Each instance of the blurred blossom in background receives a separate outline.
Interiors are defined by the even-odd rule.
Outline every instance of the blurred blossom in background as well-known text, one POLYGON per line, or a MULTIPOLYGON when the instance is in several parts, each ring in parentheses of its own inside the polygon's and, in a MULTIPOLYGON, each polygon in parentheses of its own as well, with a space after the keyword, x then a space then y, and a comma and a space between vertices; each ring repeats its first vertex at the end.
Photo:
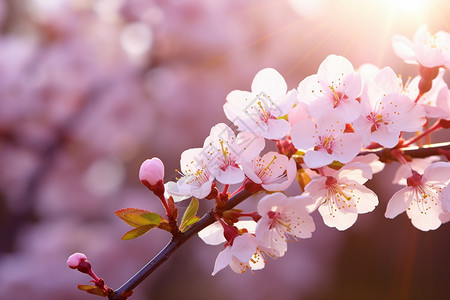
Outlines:
MULTIPOLYGON (((255 74, 264 67, 274 67, 285 77, 290 89, 295 88, 302 79, 316 72, 319 65, 328 54, 344 55, 357 67, 365 63, 391 67, 405 78, 416 75, 416 67, 404 64, 393 52, 390 41, 393 34, 412 36, 420 24, 427 24, 431 32, 450 31, 450 4, 445 0, 376 1, 362 0, 252 0, 248 1, 172 0, 0 0, 0 294, 2 299, 92 299, 96 297, 77 290, 76 284, 88 284, 89 277, 68 268, 65 263, 69 255, 78 251, 86 253, 96 272, 110 287, 117 288, 139 269, 164 246, 169 238, 167 233, 154 231, 136 240, 122 242, 120 238, 129 228, 114 215, 115 210, 126 207, 138 207, 162 213, 159 202, 139 181, 138 172, 141 161, 154 156, 160 157, 166 165, 166 180, 173 179, 182 150, 201 146, 211 127, 220 122, 227 122, 222 108, 227 94, 234 89, 248 90, 255 74)), ((383 217, 387 201, 398 187, 391 184, 395 167, 389 167, 370 186, 379 194, 380 204, 374 213, 360 216, 356 225, 343 233, 319 223, 313 238, 290 246, 285 257, 268 262, 265 269, 252 275, 238 275, 228 269, 211 278, 215 258, 221 247, 206 246, 197 238, 192 239, 162 267, 137 288, 132 299, 411 299, 444 299, 449 293, 449 225, 432 232, 420 232, 411 225, 405 214, 391 221, 383 217)), ((254 211, 255 202, 243 205, 254 211)), ((298 192, 298 187, 292 187, 292 193, 298 192)))

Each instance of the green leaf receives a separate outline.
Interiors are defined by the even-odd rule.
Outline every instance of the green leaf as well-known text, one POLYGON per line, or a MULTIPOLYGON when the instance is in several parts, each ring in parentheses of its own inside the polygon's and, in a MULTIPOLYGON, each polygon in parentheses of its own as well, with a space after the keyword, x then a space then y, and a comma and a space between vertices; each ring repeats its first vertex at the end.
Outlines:
POLYGON ((198 199, 194 197, 184 213, 182 219, 180 227, 180 231, 184 232, 188 227, 196 222, 199 218, 194 215, 196 214, 198 209, 199 203, 198 199), (196 220, 192 220, 195 219, 196 217, 196 220))
POLYGON ((146 233, 153 228, 157 227, 158 225, 151 224, 149 225, 145 225, 141 226, 129 231, 122 236, 121 240, 129 240, 134 239, 146 233))
POLYGON ((104 297, 107 297, 107 294, 105 290, 97 286, 85 285, 78 285, 78 289, 85 291, 88 293, 104 297))
POLYGON ((131 226, 136 228, 147 225, 152 225, 157 226, 161 223, 162 217, 155 213, 146 210, 133 208, 126 208, 115 211, 117 212, 114 213, 126 223, 131 226))
POLYGON ((180 230, 181 232, 185 232, 188 228, 198 221, 200 218, 196 216, 194 216, 185 223, 181 225, 185 225, 184 226, 180 226, 180 230))

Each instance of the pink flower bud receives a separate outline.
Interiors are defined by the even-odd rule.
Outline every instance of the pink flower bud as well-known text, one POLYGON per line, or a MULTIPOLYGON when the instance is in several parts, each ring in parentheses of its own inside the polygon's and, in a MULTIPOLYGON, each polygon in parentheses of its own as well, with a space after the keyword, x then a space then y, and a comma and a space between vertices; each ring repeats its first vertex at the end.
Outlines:
POLYGON ((68 266, 73 269, 77 269, 79 267, 80 263, 87 260, 87 257, 82 253, 75 253, 68 257, 67 264, 68 266))
POLYGON ((142 164, 140 168, 139 175, 139 177, 142 183, 148 187, 155 186, 159 181, 163 180, 164 176, 164 164, 159 158, 155 157, 154 158, 145 160, 142 164))

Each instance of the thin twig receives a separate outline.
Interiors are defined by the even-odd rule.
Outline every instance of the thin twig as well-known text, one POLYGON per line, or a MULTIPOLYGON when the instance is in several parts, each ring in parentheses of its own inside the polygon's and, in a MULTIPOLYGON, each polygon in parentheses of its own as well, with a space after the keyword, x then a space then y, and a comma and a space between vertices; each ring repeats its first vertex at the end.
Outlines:
MULTIPOLYGON (((215 222, 214 211, 210 210, 198 221, 194 224, 185 232, 175 237, 173 237, 167 245, 149 262, 139 271, 111 295, 108 299, 115 300, 120 300, 122 295, 127 295, 169 258, 178 248, 204 228, 215 222)), ((234 196, 230 198, 222 210, 227 210, 233 208, 253 194, 245 190, 242 190, 234 196)))

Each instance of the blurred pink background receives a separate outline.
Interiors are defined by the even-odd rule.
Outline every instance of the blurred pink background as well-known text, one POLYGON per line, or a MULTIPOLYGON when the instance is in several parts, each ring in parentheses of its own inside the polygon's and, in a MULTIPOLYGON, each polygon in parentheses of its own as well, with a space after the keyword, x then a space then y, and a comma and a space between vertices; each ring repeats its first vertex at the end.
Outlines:
MULTIPOLYGON (((130 228, 113 214, 115 210, 126 207, 136 207, 163 213, 159 203, 140 183, 137 176, 140 162, 157 155, 166 163, 166 180, 174 179, 181 152, 188 148, 200 146, 214 124, 227 121, 222 108, 227 94, 234 89, 249 90, 254 75, 262 68, 273 67, 285 77, 290 89, 295 88, 304 77, 316 73, 318 66, 328 54, 338 54, 347 57, 356 68, 365 63, 391 67, 405 78, 416 75, 416 67, 404 64, 393 52, 390 40, 394 33, 411 37, 421 24, 427 24, 432 32, 440 30, 450 31, 450 5, 448 1, 290 0, 209 1, 167 0, 0 0, 0 294, 2 299, 101 299, 77 290, 76 284, 88 284, 89 278, 66 267, 66 258, 74 252, 85 252, 96 272, 110 287, 117 288, 138 270, 168 242, 169 234, 155 230, 136 240, 123 241, 119 238, 130 228)), ((228 268, 213 277, 209 275, 221 246, 207 246, 198 238, 192 239, 165 264, 136 289, 133 299, 411 299, 447 299, 450 292, 449 223, 427 234, 415 229, 404 214, 391 221, 383 217, 386 203, 398 187, 390 184, 397 165, 391 165, 369 184, 380 197, 379 207, 371 214, 361 215, 353 227, 343 233, 324 226, 319 214, 313 213, 317 228, 311 239, 290 244, 286 255, 276 261, 269 259, 265 269, 254 274, 237 275, 228 268)), ((200 210, 206 211, 211 203, 204 202, 200 210)), ((254 210, 254 202, 243 206, 254 210)), ((291 193, 297 192, 299 187, 292 187, 291 193)))

